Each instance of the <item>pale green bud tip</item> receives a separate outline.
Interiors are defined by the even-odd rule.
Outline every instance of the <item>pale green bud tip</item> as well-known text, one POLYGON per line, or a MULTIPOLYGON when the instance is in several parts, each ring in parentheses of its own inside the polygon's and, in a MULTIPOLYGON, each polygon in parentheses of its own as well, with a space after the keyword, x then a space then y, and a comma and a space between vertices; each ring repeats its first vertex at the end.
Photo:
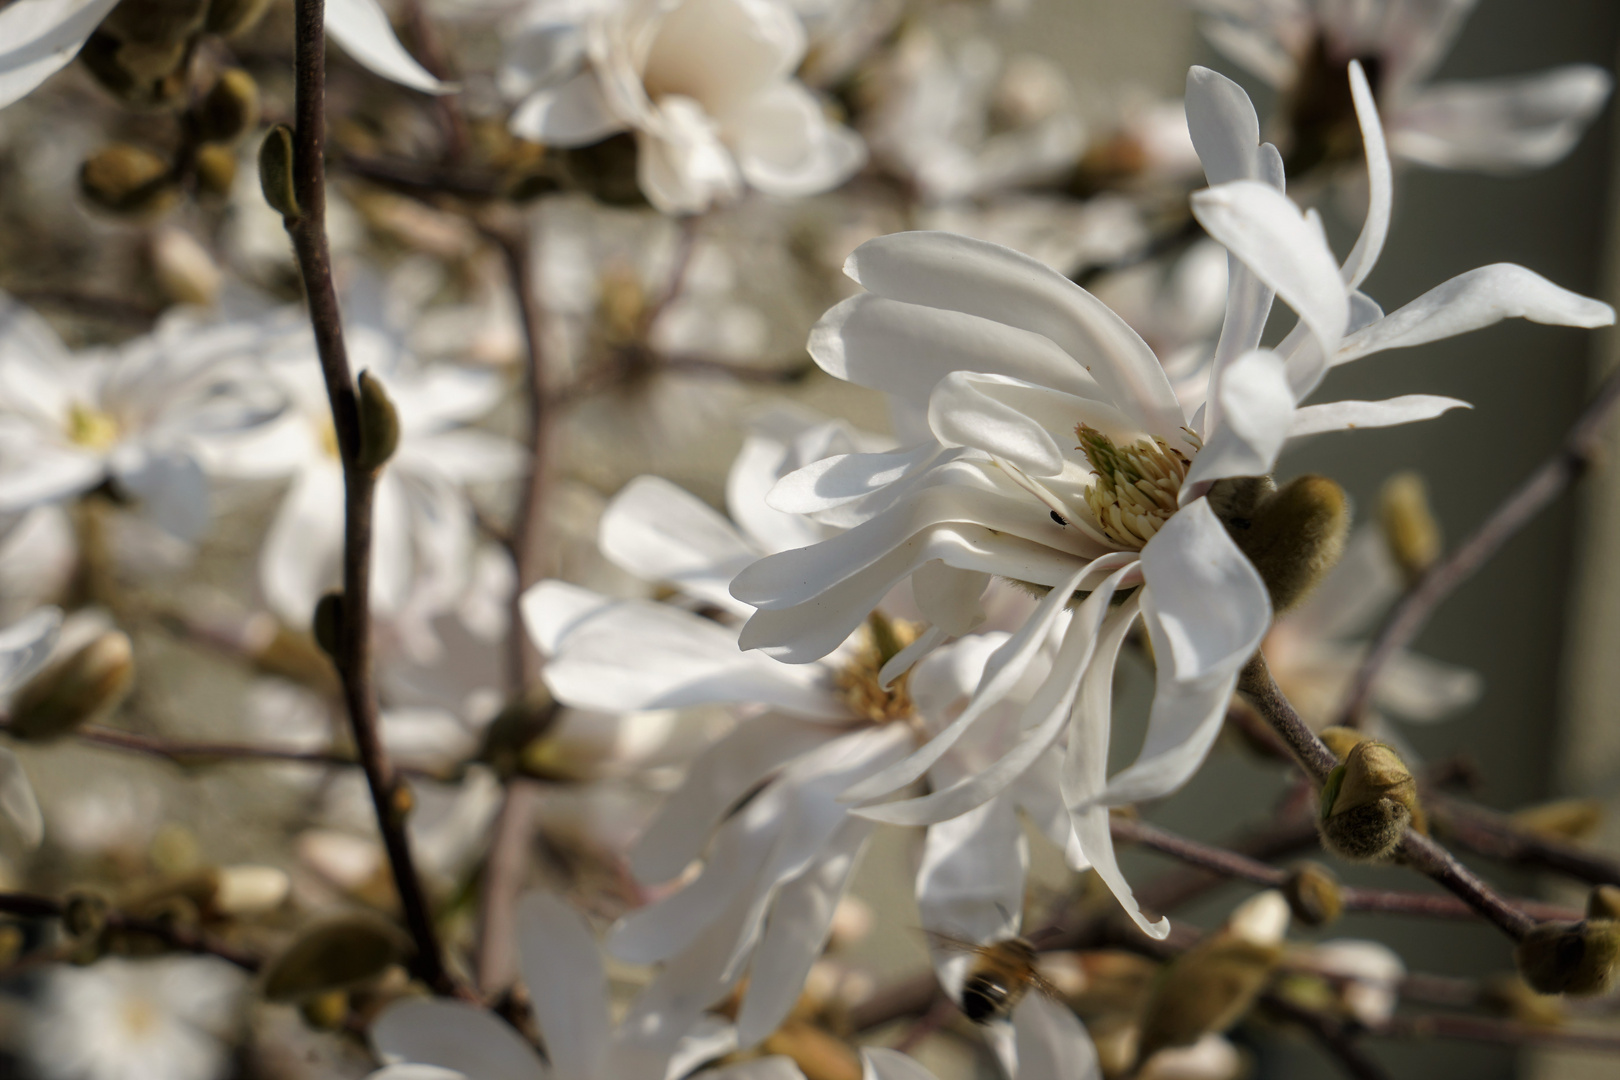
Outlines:
POLYGON ((1307 862, 1295 869, 1284 885, 1284 891, 1294 917, 1307 926, 1318 927, 1334 922, 1342 914, 1343 900, 1340 885, 1335 875, 1326 867, 1318 863, 1307 862))
POLYGON ((64 736, 82 725, 105 718, 121 705, 134 685, 134 661, 130 639, 120 631, 107 631, 68 657, 55 661, 22 687, 13 702, 7 733, 23 740, 44 741, 64 736))
POLYGON ((1325 846, 1344 857, 1357 860, 1375 860, 1389 855, 1402 839, 1418 807, 1415 780, 1393 749, 1382 743, 1367 739, 1352 746, 1343 764, 1334 769, 1321 791, 1319 827, 1325 846))
POLYGON ((368 371, 362 371, 358 376, 360 428, 360 449, 357 464, 366 471, 376 471, 384 466, 397 449, 400 435, 400 426, 396 410, 381 382, 368 371))
POLYGON ((262 990, 267 1000, 279 1003, 297 1002, 368 983, 405 957, 409 944, 397 929, 372 917, 357 915, 334 919, 308 928, 267 966, 262 990))
POLYGON ((1233 539, 1258 570, 1267 587, 1275 610, 1282 613, 1305 597, 1339 560, 1349 531, 1350 515, 1347 495, 1337 483, 1323 476, 1307 475, 1294 479, 1260 502, 1249 519, 1226 521, 1233 539))
POLYGON ((317 603, 314 611, 312 631, 317 644, 327 655, 335 659, 338 654, 341 637, 343 596, 341 592, 333 591, 323 595, 317 603))
POLYGON ((1416 472, 1404 472, 1388 478, 1380 493, 1380 524, 1391 556, 1409 583, 1415 582, 1440 556, 1442 545, 1441 531, 1431 509, 1425 483, 1416 472))
POLYGON ((259 165, 261 189, 266 202, 288 220, 295 221, 302 215, 295 195, 294 174, 294 147, 292 130, 286 125, 280 124, 271 128, 260 146, 259 165))
POLYGON ((1616 963, 1620 960, 1620 923, 1607 919, 1590 919, 1576 923, 1554 922, 1537 925, 1515 948, 1515 957, 1519 972, 1532 989, 1545 994, 1564 993, 1585 996, 1604 994, 1613 983, 1616 963))

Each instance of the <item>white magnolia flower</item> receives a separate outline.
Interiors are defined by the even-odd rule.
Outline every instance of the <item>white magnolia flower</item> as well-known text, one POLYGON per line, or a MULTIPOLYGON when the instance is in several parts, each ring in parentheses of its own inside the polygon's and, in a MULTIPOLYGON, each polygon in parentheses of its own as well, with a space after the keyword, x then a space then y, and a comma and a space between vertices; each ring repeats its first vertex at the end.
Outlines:
POLYGON ((1204 14, 1203 31, 1214 46, 1287 95, 1296 142, 1289 161, 1306 167, 1345 148, 1335 140, 1351 119, 1348 101, 1343 98, 1344 72, 1350 61, 1360 61, 1367 72, 1389 127, 1391 150, 1398 156, 1430 167, 1502 171, 1544 166, 1566 155, 1609 95, 1612 77, 1594 64, 1572 64, 1529 76, 1430 83, 1476 0, 1374 0, 1349 4, 1336 0, 1191 0, 1204 14))
POLYGON ((248 979, 241 971, 215 958, 185 957, 133 960, 108 957, 86 968, 60 964, 48 970, 40 1000, 28 1020, 24 1048, 37 1075, 49 1080, 220 1080, 231 1072, 231 1044, 248 979))
POLYGON ((510 122, 515 134, 557 147, 582 147, 627 130, 637 136, 639 185, 653 205, 667 213, 693 213, 738 196, 746 185, 770 195, 797 197, 826 191, 845 181, 864 161, 864 148, 855 133, 829 120, 816 96, 792 76, 806 50, 805 30, 791 7, 779 0, 541 0, 531 4, 510 38, 500 80, 508 96, 522 99, 510 122))
MULTIPOLYGON (((395 407, 401 426, 399 445, 378 480, 375 510, 372 593, 373 609, 420 659, 432 659, 438 648, 429 623, 462 599, 475 559, 475 532, 466 486, 509 477, 519 461, 517 444, 467 426, 495 406, 504 390, 498 373, 448 364, 422 365, 410 352, 405 339, 419 299, 397 276, 386 283, 360 274, 344 296, 345 331, 351 366, 379 378, 395 407)), ((306 625, 321 594, 340 580, 343 527, 343 478, 321 370, 304 316, 289 310, 276 350, 264 366, 291 402, 285 416, 258 437, 215 449, 212 461, 219 472, 242 477, 292 476, 292 483, 266 535, 260 559, 260 584, 270 608, 292 625, 306 625)))
MULTIPOLYGON (((1063 787, 1082 853, 1096 863, 1108 846, 1107 807, 1166 795, 1193 775, 1219 730, 1239 670, 1259 645, 1273 614, 1265 586, 1222 522, 1234 478, 1264 477, 1289 439, 1317 432, 1424 420, 1463 403, 1420 394, 1388 401, 1299 405, 1332 363, 1455 334, 1517 314, 1548 322, 1599 325, 1613 320, 1608 306, 1572 295, 1519 267, 1489 267, 1464 274, 1384 319, 1357 290, 1381 247, 1388 221, 1389 166, 1366 81, 1351 69, 1367 144, 1373 197, 1364 231, 1341 269, 1318 224, 1283 195, 1281 155, 1258 141, 1258 122, 1245 94, 1228 80, 1196 68, 1188 80, 1188 122, 1213 187, 1193 197, 1199 219, 1233 254, 1227 311, 1204 409, 1188 417, 1153 352, 1117 315, 1072 282, 1018 253, 949 234, 907 233, 873 240, 853 253, 846 271, 869 290, 834 307, 811 334, 810 353, 828 373, 899 397, 927 415, 931 438, 896 452, 832 457, 784 478, 771 493, 771 504, 849 530, 811 547, 769 556, 737 575, 732 595, 759 608, 740 636, 743 645, 801 665, 835 650, 890 589, 909 578, 934 642, 960 631, 993 574, 1046 593, 1032 617, 991 657, 971 704, 919 752, 844 793, 852 801, 876 800, 917 780, 1019 682, 1054 634, 1061 640, 1050 674, 1022 712, 1022 740, 992 766, 923 797, 858 810, 877 820, 926 825, 966 813, 1013 785, 1068 732, 1063 787), (1105 777, 1114 657, 1137 618, 1145 620, 1158 662, 1156 694, 1144 745, 1136 763, 1110 780, 1105 777), (1274 351, 1256 349, 1274 290, 1301 315, 1300 326, 1274 351)), ((1122 882, 1112 882, 1126 908, 1143 921, 1122 882)))
POLYGON ((132 499, 151 522, 183 541, 196 540, 209 526, 209 494, 203 462, 212 442, 243 437, 274 419, 284 405, 280 394, 253 363, 262 348, 257 327, 244 323, 207 324, 183 309, 164 319, 152 333, 119 347, 70 353, 44 320, 10 298, 0 298, 0 514, 69 500, 109 482, 118 495, 132 499))
POLYGON ((1341 1008, 1359 1023, 1372 1027, 1386 1023, 1393 1015, 1399 1000, 1400 984, 1408 970, 1399 955, 1383 944, 1373 941, 1354 939, 1333 939, 1292 950, 1289 957, 1290 963, 1329 977, 1341 1008))
MULTIPOLYGON (((119 4, 120 0, 17 0, 0 10, 0 38, 7 50, 0 54, 0 109, 25 96, 74 59, 101 21, 119 4)), ((327 31, 359 62, 380 76, 423 91, 441 93, 454 89, 438 81, 409 55, 397 39, 378 0, 329 0, 325 7, 327 31)))
MULTIPOLYGON (((62 620, 61 610, 54 608, 44 608, 0 631, 0 694, 9 694, 44 666, 55 647, 62 620)), ((43 820, 34 791, 18 758, 8 749, 0 748, 0 811, 27 847, 37 847, 43 836, 43 820)))
MULTIPOLYGON (((530 999, 533 1018, 546 1048, 547 1063, 505 1022, 485 1009, 446 999, 402 1001, 387 1008, 372 1027, 371 1038, 379 1057, 390 1066, 372 1074, 373 1080, 404 1080, 425 1075, 406 1065, 430 1065, 466 1080, 672 1080, 728 1051, 736 1045, 728 1026, 710 1020, 697 1027, 671 1024, 671 1016, 681 1014, 689 983, 681 969, 669 968, 633 1001, 616 1027, 611 1020, 608 980, 592 931, 582 916, 556 897, 536 891, 519 900, 516 929, 518 962, 530 999)), ((721 1074, 736 1080, 772 1077, 771 1066, 735 1066, 721 1074)))

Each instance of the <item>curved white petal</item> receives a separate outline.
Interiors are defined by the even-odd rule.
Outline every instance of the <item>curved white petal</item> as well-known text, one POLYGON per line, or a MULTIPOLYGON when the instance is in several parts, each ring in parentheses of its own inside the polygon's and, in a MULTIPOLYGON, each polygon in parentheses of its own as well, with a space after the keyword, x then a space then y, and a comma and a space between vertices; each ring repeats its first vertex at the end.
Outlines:
POLYGON ((1386 240, 1392 211, 1393 193, 1393 172, 1374 96, 1359 61, 1351 61, 1349 68, 1351 91, 1362 136, 1369 180, 1369 205, 1361 232, 1341 271, 1347 286, 1353 290, 1359 287, 1375 265, 1386 240))
POLYGON ((508 1024, 486 1009, 460 1001, 439 1000, 405 1000, 388 1007, 373 1025, 369 1036, 380 1058, 386 1062, 406 1062, 440 1066, 476 1080, 546 1080, 547 1072, 535 1053, 508 1024))
MULTIPOLYGON (((928 828, 914 890, 923 929, 979 945, 1015 936, 1024 904, 1024 888, 1029 862, 1028 846, 1011 799, 994 799, 968 812, 928 828)), ((955 969, 941 971, 941 984, 952 997, 959 995, 964 962, 972 959, 957 950, 932 948, 936 968, 955 969)))
POLYGON ((742 179, 732 156, 721 140, 716 122, 703 109, 700 104, 688 98, 671 95, 660 100, 657 131, 638 131, 638 180, 649 201, 662 212, 672 214, 703 212, 715 203, 734 198, 742 192, 742 179))
POLYGON ((19 100, 72 60, 96 27, 116 5, 119 0, 17 0, 0 11, 0 108, 19 100))
POLYGON ((1241 179, 1259 180, 1256 161, 1260 131, 1258 117, 1248 96, 1237 83, 1210 69, 1195 65, 1189 71, 1184 92, 1187 126, 1209 184, 1214 185, 1241 179))
POLYGON ((338 578, 343 531, 343 478, 337 465, 321 462, 297 473, 266 535, 259 562, 260 586, 271 609, 292 625, 307 625, 319 596, 338 578))
POLYGON ((931 625, 951 637, 957 637, 967 633, 984 620, 985 613, 980 600, 990 581, 989 575, 978 572, 961 570, 941 563, 923 565, 912 577, 913 597, 918 609, 931 625))
POLYGON ((837 455, 813 462, 782 477, 765 497, 770 508, 784 513, 815 514, 853 502, 917 475, 935 463, 941 452, 937 443, 931 439, 915 447, 890 453, 858 453, 837 455))
MULTIPOLYGON (((1176 680, 1161 667, 1158 674, 1146 738, 1136 762, 1110 779, 1099 801, 1106 806, 1115 806, 1161 798, 1180 788, 1199 768, 1219 734, 1236 684, 1237 673, 1216 673, 1194 681, 1176 680)), ((1154 624, 1150 615, 1147 622, 1151 630, 1154 624)))
POLYGON ((455 92, 458 87, 440 81, 419 64, 404 48, 395 35, 387 16, 377 0, 327 0, 325 11, 326 32, 356 61, 376 74, 402 85, 428 93, 439 94, 455 92))
POLYGON ((1456 408, 1473 408, 1469 403, 1448 397, 1416 394, 1378 401, 1360 401, 1348 400, 1300 407, 1293 415, 1287 436, 1292 439, 1333 431, 1361 428, 1379 428, 1430 419, 1456 408))
POLYGON ((11 824, 18 838, 29 850, 38 847, 44 836, 44 821, 31 784, 18 758, 8 749, 0 748, 0 811, 11 824))
POLYGON ((1614 310, 1607 304, 1575 294, 1518 265, 1501 263, 1480 267, 1450 279, 1378 321, 1352 334, 1333 355, 1334 366, 1380 351, 1414 346, 1466 333, 1514 316, 1538 323, 1592 328, 1614 324, 1614 310))
POLYGON ((1272 350, 1255 350, 1240 356, 1217 372, 1211 398, 1220 403, 1220 420, 1195 458, 1181 489, 1184 497, 1205 482, 1232 477, 1269 475, 1289 434, 1295 407, 1284 360, 1272 350))
POLYGON ((783 81, 723 114, 723 129, 745 179, 755 189, 774 196, 797 197, 812 195, 837 187, 857 171, 866 160, 865 144, 855 132, 831 121, 815 95, 798 82, 783 81))
POLYGON ((1551 164, 1568 154, 1608 97, 1613 81, 1609 73, 1593 65, 1575 64, 1530 76, 1429 85, 1416 93, 1394 118, 1392 140, 1395 151, 1405 158, 1433 167, 1509 172, 1551 164))
POLYGON ((472 1080, 456 1070, 443 1068, 438 1066, 403 1063, 388 1066, 375 1070, 366 1076, 366 1080, 472 1080))
POLYGON ((1468 706, 1479 698, 1483 690, 1484 680, 1477 672, 1417 655, 1403 652, 1396 655, 1382 670, 1372 689, 1372 699, 1376 708, 1402 720, 1424 723, 1442 719, 1468 706))
POLYGON ((1062 472, 1066 459, 1049 431, 1029 415, 986 391, 991 378, 974 372, 960 371, 948 375, 937 384, 929 398, 928 419, 930 428, 941 444, 949 448, 971 447, 1010 462, 1029 475, 1049 478, 1062 472))
POLYGON ((536 647, 544 654, 554 653, 565 634, 589 616, 620 601, 567 582, 548 579, 531 586, 523 595, 520 606, 525 627, 536 647))
POLYGON ((607 979, 591 927, 577 911, 552 894, 534 891, 519 899, 516 916, 516 934, 522 974, 555 1080, 594 1080, 607 1050, 611 1028, 607 979))
POLYGON ((914 1059, 898 1051, 879 1047, 861 1047, 861 1054, 863 1065, 863 1080, 934 1080, 933 1074, 914 1059))
POLYGON ((1015 1042, 1017 1072, 1008 1074, 1024 1080, 1101 1080, 1103 1075, 1095 1046, 1082 1023, 1071 1009, 1040 994, 1028 994, 1014 1011, 1012 1021, 1016 1036, 1015 1042))
POLYGON ((1179 444, 1185 417, 1159 361, 1135 331, 1101 301, 1043 263, 1002 246, 943 232, 906 232, 877 238, 859 246, 846 263, 845 272, 870 290, 891 299, 988 318, 1047 337, 1088 370, 1112 404, 1127 412, 1151 433, 1179 444))
POLYGON ((509 122, 510 131, 519 136, 546 145, 563 148, 587 146, 625 129, 626 124, 614 114, 602 93, 599 79, 593 70, 585 69, 560 85, 531 93, 514 111, 509 122))
POLYGON ((651 582, 668 582, 695 597, 741 615, 747 615, 753 608, 734 599, 728 590, 731 579, 759 555, 729 520, 691 493, 658 476, 639 476, 624 487, 604 511, 597 534, 602 553, 625 571, 651 582))

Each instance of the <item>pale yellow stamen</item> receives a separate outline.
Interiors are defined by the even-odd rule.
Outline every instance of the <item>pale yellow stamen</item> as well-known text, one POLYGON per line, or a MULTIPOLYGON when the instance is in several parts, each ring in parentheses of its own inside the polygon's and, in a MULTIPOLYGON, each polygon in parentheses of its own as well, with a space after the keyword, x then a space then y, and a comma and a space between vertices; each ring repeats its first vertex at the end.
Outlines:
POLYGON ((73 443, 97 451, 106 450, 116 443, 120 434, 120 427, 116 419, 108 413, 90 406, 75 403, 70 407, 67 422, 67 436, 73 443))
POLYGON ((916 639, 920 627, 902 620, 890 620, 875 611, 862 636, 861 645, 835 678, 838 690, 853 714, 875 724, 909 719, 915 711, 908 689, 909 672, 901 675, 886 689, 880 684, 879 674, 885 662, 916 639))
MULTIPOLYGON (((1075 429, 1083 450, 1097 477, 1086 493, 1087 503, 1106 537, 1128 549, 1141 549, 1176 511, 1179 491, 1192 460, 1160 438, 1142 439, 1121 447, 1100 431, 1083 423, 1075 429)), ((1200 446, 1197 437, 1187 433, 1195 450, 1200 446)))

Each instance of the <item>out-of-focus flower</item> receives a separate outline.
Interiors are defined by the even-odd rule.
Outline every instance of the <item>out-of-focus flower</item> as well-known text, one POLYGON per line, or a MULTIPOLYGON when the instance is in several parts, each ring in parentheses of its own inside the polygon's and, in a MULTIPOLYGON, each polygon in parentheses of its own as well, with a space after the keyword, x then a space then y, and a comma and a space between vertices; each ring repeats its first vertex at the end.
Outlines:
POLYGON ((806 50, 805 32, 792 8, 778 0, 582 0, 578 3, 533 3, 511 35, 500 81, 509 97, 522 99, 510 122, 515 134, 558 147, 584 147, 626 130, 637 136, 639 185, 653 205, 667 213, 694 213, 738 196, 746 186, 771 195, 794 197, 824 192, 847 179, 865 159, 859 137, 829 119, 816 96, 792 76, 806 50))
POLYGON ((1398 1001, 1400 980, 1406 975, 1406 967, 1400 956, 1384 945, 1374 941, 1350 939, 1335 939, 1295 949, 1290 954, 1290 960, 1302 968, 1328 976, 1343 1010, 1361 1024, 1374 1027, 1388 1021, 1394 1013, 1398 1001))
MULTIPOLYGON (((55 645, 61 624, 61 612, 54 608, 44 608, 0 631, 0 694, 8 693, 22 685, 44 666, 55 645)), ((8 749, 0 748, 0 809, 20 838, 29 847, 38 846, 43 836, 43 819, 32 787, 16 755, 8 749)))
POLYGON ((1290 175, 1320 162, 1354 158, 1356 147, 1354 113, 1346 91, 1345 71, 1350 62, 1359 61, 1366 70, 1389 128, 1390 147, 1396 156, 1432 167, 1500 172, 1544 166, 1565 156, 1608 97, 1613 80, 1605 70, 1590 64, 1572 64, 1534 75, 1470 81, 1430 82, 1473 5, 1473 0, 1415 3, 1404 0, 1341 3, 1334 0, 1190 0, 1204 14, 1203 31, 1212 44, 1286 95, 1285 109, 1292 140, 1288 150, 1290 175))
POLYGON ((45 976, 43 991, 30 1019, 25 1047, 32 1066, 48 1080, 218 1080, 229 1073, 231 1045, 247 980, 241 971, 212 957, 167 957, 149 960, 102 959, 90 967, 53 966, 45 976))
MULTIPOLYGON (((793 663, 809 663, 837 648, 891 588, 911 577, 933 644, 960 632, 992 575, 1026 582, 1045 599, 998 652, 968 707, 917 753, 845 792, 846 799, 873 801, 915 782, 1013 688, 1053 637, 1061 640, 1049 676, 1024 709, 1021 741, 986 769, 921 798, 860 808, 861 815, 902 824, 935 824, 973 809, 1018 782, 1068 730, 1064 790, 1082 850, 1091 862, 1108 858, 1107 807, 1169 794, 1195 772, 1216 736, 1239 671, 1271 623, 1269 589, 1227 522, 1248 521, 1238 536, 1253 544, 1272 466, 1288 439, 1323 430, 1396 424, 1432 417, 1463 403, 1430 396, 1299 406, 1330 366, 1382 349, 1433 340, 1518 314, 1549 322, 1601 326, 1613 312, 1515 267, 1486 267, 1451 281, 1385 319, 1357 290, 1381 248, 1388 222, 1389 169, 1369 91, 1355 67, 1350 71, 1367 140, 1374 198, 1361 236, 1341 269, 1318 224, 1283 195, 1280 155, 1258 141, 1258 119, 1237 85, 1199 68, 1188 77, 1188 121, 1213 186, 1192 199, 1198 218, 1233 255, 1227 310, 1203 410, 1189 418, 1150 348, 1113 312, 1075 284, 1013 251, 943 233, 906 233, 871 241, 853 254, 846 271, 869 290, 835 307, 811 334, 811 355, 829 374, 903 398, 928 420, 929 436, 897 452, 832 457, 784 478, 771 493, 771 504, 848 530, 811 547, 767 556, 734 578, 732 595, 756 606, 740 642, 793 663), (1118 649, 1137 617, 1145 619, 1158 661, 1156 694, 1138 762, 1110 780, 1105 777, 1113 668, 1118 649), (1300 324, 1276 351, 1257 349, 1274 290, 1300 314, 1300 324)), ((1144 928, 1163 935, 1166 923, 1148 924, 1119 879, 1108 882, 1144 928)))
POLYGON ((6 297, 0 306, 0 513, 69 500, 109 482, 117 495, 136 501, 144 517, 183 541, 197 540, 209 523, 208 485, 202 462, 210 442, 243 437, 272 421, 284 406, 280 393, 248 362, 260 348, 258 328, 246 323, 209 324, 186 310, 165 319, 153 333, 115 349, 70 354, 43 319, 6 297))

